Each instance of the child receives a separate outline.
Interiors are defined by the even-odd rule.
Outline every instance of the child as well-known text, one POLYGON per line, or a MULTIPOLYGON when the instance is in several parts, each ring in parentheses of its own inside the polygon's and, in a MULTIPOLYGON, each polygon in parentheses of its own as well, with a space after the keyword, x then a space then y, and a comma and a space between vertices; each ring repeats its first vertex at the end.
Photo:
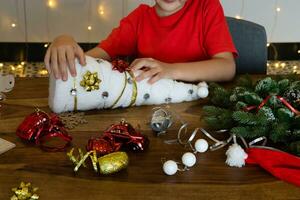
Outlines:
MULTIPOLYGON (((132 62, 130 66, 133 71, 141 69, 144 71, 135 79, 139 81, 149 77, 149 83, 153 83, 163 78, 167 78, 191 82, 198 81, 224 81, 232 79, 235 74, 235 65, 234 58, 237 54, 229 32, 221 5, 219 0, 155 0, 156 2, 153 7, 146 5, 141 5, 121 21, 119 27, 114 29, 109 36, 96 47, 86 52, 85 54, 90 56, 107 60, 113 59, 117 56, 126 56, 133 55, 138 58, 132 62)), ((45 64, 49 72, 53 73, 57 79, 67 80, 68 76, 67 70, 69 69, 72 76, 76 76, 74 60, 78 58, 81 65, 85 65, 84 52, 71 36, 63 35, 55 39, 48 49, 45 58, 45 64)))

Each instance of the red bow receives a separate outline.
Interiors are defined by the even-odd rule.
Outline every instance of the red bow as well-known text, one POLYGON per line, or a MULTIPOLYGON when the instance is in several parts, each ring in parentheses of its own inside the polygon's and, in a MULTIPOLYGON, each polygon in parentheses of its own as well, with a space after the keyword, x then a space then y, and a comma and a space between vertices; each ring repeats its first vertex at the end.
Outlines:
POLYGON ((102 155, 117 151, 122 147, 124 147, 133 151, 145 151, 149 144, 149 141, 147 137, 143 135, 138 131, 135 130, 132 126, 132 125, 122 120, 119 124, 114 124, 109 127, 104 133, 102 137, 98 138, 91 138, 88 143, 87 148, 88 151, 95 150, 100 154, 102 155))

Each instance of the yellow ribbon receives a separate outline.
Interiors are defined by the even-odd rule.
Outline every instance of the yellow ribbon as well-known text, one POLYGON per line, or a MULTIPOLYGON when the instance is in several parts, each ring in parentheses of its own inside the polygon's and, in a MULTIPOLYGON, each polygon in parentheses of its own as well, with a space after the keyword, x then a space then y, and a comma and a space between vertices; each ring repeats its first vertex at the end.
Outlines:
POLYGON ((81 85, 86 91, 90 92, 94 90, 98 90, 100 86, 101 81, 98 77, 98 73, 96 72, 92 73, 89 71, 88 71, 83 75, 83 79, 80 83, 80 87, 81 85))

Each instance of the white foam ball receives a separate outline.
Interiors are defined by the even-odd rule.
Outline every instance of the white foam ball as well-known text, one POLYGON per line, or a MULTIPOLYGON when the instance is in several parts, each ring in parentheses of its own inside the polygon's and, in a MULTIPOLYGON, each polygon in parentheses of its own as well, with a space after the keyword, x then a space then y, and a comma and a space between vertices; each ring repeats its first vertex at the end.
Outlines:
POLYGON ((198 82, 198 87, 204 87, 208 88, 208 84, 204 81, 203 81, 199 83, 198 82))
POLYGON ((178 168, 177 164, 176 162, 172 160, 170 160, 166 161, 163 165, 163 170, 165 174, 169 175, 173 175, 177 172, 178 168))
POLYGON ((208 96, 209 92, 208 88, 206 87, 199 87, 197 93, 200 98, 206 98, 208 96))
POLYGON ((195 148, 197 152, 202 153, 206 152, 207 151, 209 146, 207 141, 204 139, 198 139, 195 143, 195 148))
POLYGON ((193 167, 191 166, 195 165, 196 161, 196 157, 193 153, 189 152, 186 152, 182 157, 182 162, 185 166, 189 167, 193 167))

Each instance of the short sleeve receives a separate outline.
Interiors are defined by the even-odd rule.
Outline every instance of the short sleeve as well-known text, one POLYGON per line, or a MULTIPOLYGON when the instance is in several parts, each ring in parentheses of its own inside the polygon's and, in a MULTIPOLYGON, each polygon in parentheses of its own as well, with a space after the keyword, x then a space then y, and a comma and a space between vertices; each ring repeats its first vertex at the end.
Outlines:
POLYGON ((139 21, 138 20, 141 13, 142 12, 141 7, 138 7, 126 17, 121 20, 119 25, 118 27, 113 29, 112 31, 106 39, 101 41, 98 46, 99 47, 106 51, 110 56, 113 60, 116 56, 125 56, 134 55, 136 54, 137 38, 137 29, 139 21))
POLYGON ((223 9, 219 1, 220 0, 207 0, 206 3, 204 13, 204 46, 207 51, 208 55, 211 57, 216 54, 218 53, 225 52, 232 52, 235 57, 238 55, 237 51, 232 40, 232 39, 224 14, 223 9))

